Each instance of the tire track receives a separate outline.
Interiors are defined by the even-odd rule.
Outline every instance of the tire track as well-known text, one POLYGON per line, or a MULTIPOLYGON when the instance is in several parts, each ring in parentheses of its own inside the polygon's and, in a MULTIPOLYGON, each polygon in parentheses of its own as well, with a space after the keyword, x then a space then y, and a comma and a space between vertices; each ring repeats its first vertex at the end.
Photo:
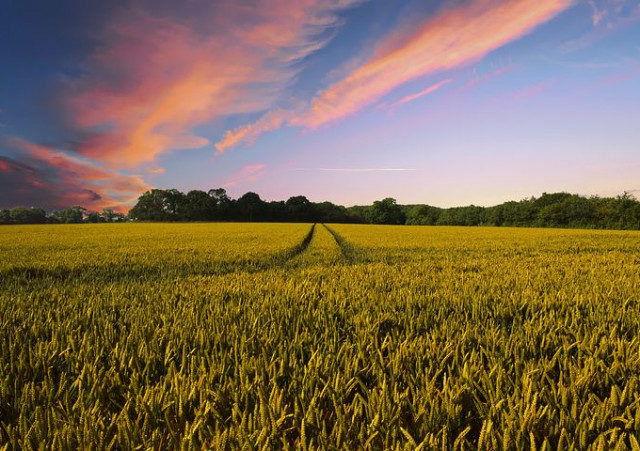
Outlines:
POLYGON ((97 280, 112 283, 116 283, 144 279, 150 280, 194 276, 221 276, 234 273, 256 273, 289 266, 294 259, 306 251, 314 237, 316 224, 314 223, 300 243, 293 247, 267 257, 261 260, 229 263, 216 261, 214 265, 195 268, 189 265, 179 265, 168 269, 162 265, 149 266, 136 264, 131 266, 119 264, 110 264, 102 266, 89 265, 70 268, 64 266, 51 268, 27 267, 16 267, 0 271, 0 288, 38 283, 48 285, 52 283, 84 283, 97 280))
POLYGON ((341 251, 343 256, 348 263, 353 263, 357 261, 367 260, 363 258, 362 251, 358 250, 354 247, 337 232, 325 224, 323 223, 323 227, 331 234, 339 247, 341 251))
POLYGON ((309 246, 313 238, 315 233, 315 229, 317 224, 314 223, 305 237, 300 243, 288 252, 284 254, 282 259, 277 265, 287 264, 286 263, 304 252, 309 246))

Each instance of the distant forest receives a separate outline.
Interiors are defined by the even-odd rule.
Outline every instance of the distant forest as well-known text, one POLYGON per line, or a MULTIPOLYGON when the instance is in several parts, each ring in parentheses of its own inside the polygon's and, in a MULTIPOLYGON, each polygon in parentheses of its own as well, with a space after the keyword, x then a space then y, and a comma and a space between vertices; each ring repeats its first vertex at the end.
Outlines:
POLYGON ((249 192, 235 200, 229 197, 223 188, 206 191, 195 190, 184 193, 174 189, 154 189, 143 194, 126 216, 108 209, 98 212, 90 211, 78 206, 54 211, 49 215, 42 208, 26 207, 0 210, 0 224, 77 223, 136 221, 177 222, 202 221, 360 223, 385 224, 538 227, 560 227, 640 230, 640 202, 628 192, 616 197, 587 197, 562 192, 547 194, 518 201, 512 201, 489 207, 471 206, 443 208, 426 205, 399 205, 392 197, 377 201, 371 205, 346 207, 327 202, 313 203, 303 196, 294 196, 285 201, 263 201, 257 193, 249 192))

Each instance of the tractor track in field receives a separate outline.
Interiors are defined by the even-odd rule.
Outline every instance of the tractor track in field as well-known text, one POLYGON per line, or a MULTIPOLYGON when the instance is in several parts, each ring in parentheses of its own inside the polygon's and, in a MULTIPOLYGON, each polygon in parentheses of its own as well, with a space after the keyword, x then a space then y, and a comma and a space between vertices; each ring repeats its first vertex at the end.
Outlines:
POLYGON ((284 268, 290 266, 295 259, 306 251, 314 237, 317 224, 314 223, 301 241, 292 248, 273 255, 263 260, 251 261, 235 266, 235 264, 214 266, 206 269, 195 269, 186 265, 176 267, 167 273, 162 266, 147 266, 141 265, 127 266, 110 264, 102 266, 85 265, 73 268, 63 267, 46 268, 36 267, 16 267, 0 271, 0 287, 5 287, 12 284, 31 283, 59 283, 82 282, 87 280, 102 279, 106 282, 123 282, 145 278, 150 280, 180 277, 201 276, 221 276, 234 273, 256 273, 278 268, 284 268))
POLYGON ((346 240, 337 232, 335 230, 323 223, 322 226, 331 234, 339 248, 343 256, 348 263, 352 263, 356 261, 361 258, 360 253, 346 240))
MULTIPOLYGON (((81 282, 88 280, 100 279, 108 283, 115 283, 141 279, 156 280, 169 278, 199 276, 220 276, 236 273, 257 273, 275 269, 289 269, 296 268, 303 264, 297 259, 307 251, 315 236, 318 224, 314 223, 300 242, 292 248, 263 260, 236 265, 232 263, 200 268, 181 266, 173 268, 167 271, 163 266, 146 266, 142 265, 126 266, 121 265, 87 266, 72 268, 61 267, 53 268, 37 268, 31 267, 13 268, 0 272, 0 286, 26 283, 58 283, 81 282)), ((345 262, 349 264, 365 260, 361 251, 355 248, 337 232, 325 224, 321 224, 331 235, 339 248, 345 262)))
POLYGON ((316 223, 314 223, 307 234, 300 243, 288 252, 284 254, 281 264, 285 263, 292 259, 301 254, 308 248, 310 244, 313 239, 315 233, 316 223))

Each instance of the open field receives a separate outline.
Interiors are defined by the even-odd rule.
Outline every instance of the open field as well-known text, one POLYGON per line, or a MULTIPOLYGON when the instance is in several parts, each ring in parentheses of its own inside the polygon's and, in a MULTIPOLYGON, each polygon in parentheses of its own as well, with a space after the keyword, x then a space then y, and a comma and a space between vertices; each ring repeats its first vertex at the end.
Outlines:
POLYGON ((299 224, 102 224, 96 225, 0 226, 0 448, 64 448, 199 447, 265 449, 286 447, 325 448, 453 448, 640 449, 640 233, 573 230, 299 224))

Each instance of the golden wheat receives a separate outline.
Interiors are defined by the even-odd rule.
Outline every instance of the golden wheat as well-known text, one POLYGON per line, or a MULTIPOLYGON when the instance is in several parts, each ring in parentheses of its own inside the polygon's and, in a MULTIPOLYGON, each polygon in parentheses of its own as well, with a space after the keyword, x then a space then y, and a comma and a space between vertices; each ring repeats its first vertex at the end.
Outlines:
POLYGON ((436 227, 276 224, 116 224, 108 225, 0 226, 0 445, 9 448, 163 448, 448 449, 587 449, 639 449, 640 419, 640 233, 632 232, 436 227))

